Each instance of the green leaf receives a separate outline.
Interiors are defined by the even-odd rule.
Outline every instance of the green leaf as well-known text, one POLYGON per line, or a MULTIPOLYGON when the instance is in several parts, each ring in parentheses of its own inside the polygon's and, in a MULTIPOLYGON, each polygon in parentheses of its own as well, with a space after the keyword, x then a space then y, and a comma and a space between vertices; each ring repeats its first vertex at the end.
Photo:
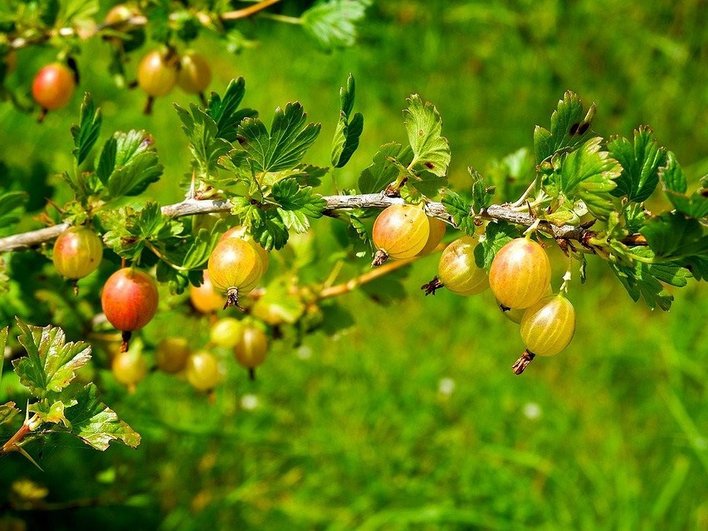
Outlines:
POLYGON ((239 218, 241 224, 245 226, 256 241, 260 243, 265 249, 280 249, 286 244, 289 236, 288 231, 278 209, 263 210, 259 205, 253 204, 246 198, 240 197, 232 198, 232 213, 239 218))
POLYGON ((521 196, 536 176, 536 166, 533 153, 528 148, 523 148, 511 153, 499 160, 495 160, 485 168, 485 174, 494 186, 497 197, 502 201, 521 196))
POLYGON ((212 184, 210 177, 216 173, 217 165, 221 157, 229 153, 233 147, 227 140, 218 137, 218 127, 216 122, 203 110, 196 105, 190 104, 189 111, 176 104, 173 104, 183 124, 183 130, 190 140, 190 150, 198 168, 198 174, 200 179, 212 184))
POLYGON ((18 340, 27 352, 27 356, 13 361, 13 365, 22 385, 28 388, 34 396, 42 398, 49 392, 58 392, 67 387, 75 376, 75 371, 90 360, 91 346, 83 342, 66 342, 65 334, 60 328, 51 326, 40 327, 27 325, 18 318, 17 325, 20 330, 18 340))
POLYGON ((676 209, 688 216, 700 219, 708 216, 708 190, 705 186, 705 184, 690 196, 686 195, 687 187, 687 181, 682 169, 677 160, 673 152, 667 152, 666 166, 659 171, 659 176, 661 180, 664 192, 676 209))
POLYGON ((480 238, 480 242, 475 248, 474 252, 476 265, 489 271, 495 255, 505 244, 521 235, 520 231, 516 226, 504 221, 496 221, 488 223, 484 236, 480 238))
POLYGON ((419 95, 415 94, 408 98, 408 108, 404 110, 404 123, 407 129, 408 137, 414 156, 410 166, 413 171, 424 169, 440 177, 445 176, 451 159, 450 149, 446 138, 441 135, 442 129, 442 120, 436 108, 430 102, 423 102, 419 95))
POLYGON ((289 169, 295 167, 318 136, 321 125, 312 123, 305 124, 307 116, 299 102, 287 104, 284 110, 280 108, 276 109, 269 133, 263 123, 257 118, 245 118, 238 127, 239 144, 249 154, 255 171, 272 172, 289 169))
POLYGON ((329 0, 331 1, 317 4, 303 13, 301 19, 304 29, 313 36, 322 47, 327 50, 352 46, 356 41, 356 23, 363 19, 368 2, 357 0, 329 0))
POLYGON ((35 403, 28 406, 28 411, 34 414, 43 422, 57 424, 61 423, 65 427, 70 429, 71 425, 65 415, 65 409, 77 404, 76 399, 70 399, 65 402, 61 400, 58 400, 50 403, 44 400, 35 403))
POLYGON ((619 163, 605 151, 601 151, 602 138, 596 137, 587 141, 577 150, 570 153, 562 159, 560 171, 549 175, 546 190, 552 197, 557 197, 561 194, 572 202, 579 198, 585 203, 589 211, 599 218, 606 219, 610 212, 614 210, 614 205, 611 193, 616 186, 615 180, 620 174, 622 169, 619 163))
MULTIPOLYGON (((665 264, 650 264, 639 261, 635 261, 631 264, 618 261, 610 261, 609 264, 612 270, 635 302, 642 298, 651 309, 658 307, 665 311, 669 310, 674 297, 665 290, 661 282, 683 288, 687 283, 687 279, 691 277, 690 271, 678 265, 669 263, 665 264)), ((631 254, 635 255, 644 259, 654 259, 654 253, 651 249, 638 247, 631 249, 631 254)))
POLYGON ((118 418, 115 412, 97 398, 97 388, 91 383, 81 389, 75 397, 77 404, 67 410, 66 417, 72 427, 72 432, 93 448, 103 451, 107 449, 111 441, 117 440, 131 447, 137 447, 140 443, 141 437, 128 424, 118 418))
POLYGON ((5 357, 5 350, 9 333, 9 327, 4 327, 6 328, 0 329, 0 380, 1 382, 3 372, 5 357))
POLYGON ((363 129, 363 115, 356 112, 350 121, 350 117, 353 107, 355 95, 355 82, 353 77, 350 73, 346 86, 340 89, 341 110, 332 145, 331 158, 332 165, 337 168, 343 167, 349 160, 359 145, 359 139, 363 129))
POLYGON ((150 184, 157 181, 163 172, 163 167, 159 162, 153 143, 152 137, 144 131, 132 130, 126 133, 120 132, 113 134, 116 141, 115 166, 106 181, 110 197, 138 195, 144 191, 150 184))
POLYGON ((474 223, 474 219, 471 214, 472 206, 472 201, 453 191, 448 189, 443 193, 441 201, 452 218, 456 226, 468 235, 474 235, 476 228, 474 223))
POLYGON ((0 425, 12 422, 15 417, 20 413, 19 409, 15 407, 16 403, 11 401, 0 405, 0 425))
POLYGON ((212 93, 207 106, 207 113, 216 124, 217 128, 215 136, 223 139, 231 143, 235 142, 237 138, 237 129, 242 120, 247 117, 256 118, 257 112, 251 109, 240 109, 238 108, 245 94, 245 81, 241 76, 238 79, 230 81, 222 98, 216 93, 212 93))
POLYGON ((71 131, 74 141, 74 148, 73 152, 77 165, 81 165, 88 155, 98 139, 102 121, 101 111, 95 107, 92 97, 89 93, 85 93, 81 106, 79 125, 72 126, 71 131))
POLYGON ((96 173, 99 179, 104 186, 107 185, 109 179, 115 168, 117 152, 117 141, 115 137, 111 137, 105 142, 98 159, 96 173))
POLYGON ((649 246, 654 252, 657 257, 678 261, 682 263, 693 257, 699 258, 708 256, 708 236, 704 234, 703 228, 698 220, 687 217, 678 211, 661 215, 648 221, 639 232, 646 237, 649 246))
POLYGON ((540 126, 536 126, 534 133, 534 146, 537 165, 560 151, 566 151, 574 149, 584 142, 591 134, 590 128, 595 112, 595 103, 590 108, 586 113, 579 97, 571 91, 566 91, 562 100, 559 100, 556 110, 552 114, 550 131, 540 126))
POLYGON ((310 187, 300 187, 296 179, 291 177, 280 181, 273 186, 272 193, 273 199, 279 204, 278 211, 283 222, 286 227, 300 233, 306 232, 309 228, 310 224, 308 218, 320 218, 326 205, 325 201, 319 195, 314 193, 310 187))
POLYGON ((474 212, 478 213, 490 206, 494 197, 495 187, 488 184, 482 175, 473 168, 469 167, 468 170, 473 181, 472 186, 472 200, 471 207, 474 212))
POLYGON ((362 171, 358 181, 358 186, 361 193, 372 193, 381 192, 384 188, 397 179, 401 172, 401 166, 408 166, 413 159, 413 152, 409 146, 402 147, 401 144, 394 142, 382 145, 374 156, 373 163, 362 171))
POLYGON ((650 128, 643 126, 634 131, 634 142, 622 137, 612 138, 608 144, 609 153, 622 165, 622 174, 616 179, 617 187, 612 193, 616 197, 626 196, 630 201, 643 202, 649 197, 656 187, 659 179, 658 175, 659 169, 666 161, 666 150, 658 145, 650 128))
POLYGON ((20 191, 12 191, 10 192, 0 192, 0 231, 19 221, 24 209, 24 206, 28 199, 28 194, 20 191))

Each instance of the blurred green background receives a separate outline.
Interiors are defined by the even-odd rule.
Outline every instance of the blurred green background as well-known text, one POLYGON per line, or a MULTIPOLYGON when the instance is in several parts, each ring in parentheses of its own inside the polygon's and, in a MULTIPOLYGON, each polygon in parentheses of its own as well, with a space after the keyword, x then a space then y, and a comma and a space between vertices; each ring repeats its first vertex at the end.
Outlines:
MULTIPOLYGON (((708 529, 708 415, 705 368, 708 358, 708 310, 704 285, 678 290, 671 313, 652 312, 632 301, 599 260, 590 260, 588 283, 573 282, 570 292, 579 320, 573 344, 556 358, 537 360, 521 378, 509 369, 523 347, 513 324, 499 313, 490 294, 464 299, 445 292, 424 299, 417 288, 436 273, 435 256, 417 262, 404 279, 409 298, 391 305, 376 305, 362 293, 348 294, 338 302, 355 317, 356 325, 332 336, 318 331, 297 348, 289 341, 276 342, 254 384, 229 361, 227 381, 210 401, 173 377, 153 373, 129 395, 98 365, 106 401, 144 437, 137 451, 116 445, 102 454, 62 437, 34 449, 44 473, 15 455, 0 460, 3 503, 14 480, 25 477, 48 487, 51 510, 13 513, 34 528, 175 529, 708 529)), ((246 105, 258 109, 267 123, 275 107, 297 99, 324 129, 307 161, 326 166, 338 108, 338 90, 350 71, 357 78, 357 108, 366 116, 361 145, 351 162, 336 175, 339 186, 352 186, 381 143, 406 140, 400 112, 408 95, 416 92, 437 105, 454 155, 450 179, 457 188, 466 187, 466 166, 484 169, 494 160, 530 143, 534 124, 548 125, 550 113, 566 88, 599 105, 594 127, 601 133, 629 135, 638 124, 651 124, 659 141, 674 151, 693 181, 708 171, 708 22, 704 3, 693 1, 411 1, 388 0, 370 7, 356 48, 325 54, 298 28, 265 20, 245 21, 243 32, 258 39, 259 46, 231 56, 215 38, 203 37, 193 46, 209 54, 214 72, 213 89, 220 90, 236 75, 247 79, 246 105)), ((167 172, 151 193, 162 202, 178 201, 184 194, 176 185, 188 167, 188 153, 171 100, 185 105, 190 99, 177 91, 156 102, 153 117, 140 115, 144 98, 136 91, 117 91, 107 74, 106 44, 93 41, 79 58, 84 88, 91 90, 104 111, 104 130, 142 128, 152 131, 167 172)), ((0 109, 0 154, 5 163, 23 170, 28 183, 70 166, 71 139, 68 129, 78 116, 78 96, 69 108, 50 115, 43 126, 5 104, 0 109)), ((186 321, 166 308, 144 333, 147 339, 187 330, 196 348, 204 344, 209 320, 186 321)), ((54 52, 34 48, 19 52, 20 67, 9 83, 29 86, 32 75, 54 52)), ((324 219, 313 227, 320 253, 315 279, 328 274, 332 221, 324 219)), ((553 256, 556 288, 565 266, 559 253, 553 256)), ((283 14, 300 8, 284 1, 283 14)))

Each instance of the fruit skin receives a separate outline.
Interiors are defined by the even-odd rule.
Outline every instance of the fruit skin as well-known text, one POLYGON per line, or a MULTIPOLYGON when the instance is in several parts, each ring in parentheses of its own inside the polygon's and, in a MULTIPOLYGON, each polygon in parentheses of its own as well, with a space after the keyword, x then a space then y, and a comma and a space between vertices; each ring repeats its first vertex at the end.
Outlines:
POLYGON ((268 339, 265 333, 258 327, 252 325, 244 327, 239 341, 234 348, 234 353, 237 361, 245 368, 252 369, 262 364, 266 357, 268 346, 268 339))
POLYGON ((145 55, 141 60, 138 67, 137 78, 140 88, 150 96, 155 97, 164 96, 172 90, 177 81, 177 70, 175 58, 166 58, 164 54, 157 50, 155 50, 145 55))
POLYGON ((214 355, 207 351, 202 350, 194 353, 187 360, 185 371, 187 379, 192 386, 201 391, 208 391, 214 388, 221 381, 221 373, 218 361, 214 355))
POLYGON ((189 289, 190 300, 195 309, 201 313, 208 314, 216 311, 222 309, 223 305, 223 297, 214 287, 209 278, 207 271, 203 271, 203 283, 199 287, 191 285, 189 289))
POLYGON ((177 83, 181 89, 188 93, 197 94, 206 90, 211 82, 212 76, 211 69, 206 58, 202 55, 193 51, 187 51, 181 56, 177 83))
POLYGON ((269 252, 266 250, 247 233, 246 228, 242 226, 233 226, 221 235, 219 241, 231 238, 239 238, 251 244, 261 260, 262 271, 261 275, 265 274, 269 267, 269 260, 270 262, 269 252))
POLYGON ((249 243, 239 238, 226 238, 217 243, 209 258, 207 268, 210 280, 215 288, 222 291, 227 291, 231 289, 238 289, 243 293, 251 290, 259 280, 262 273, 262 262, 253 246, 249 243))
POLYGON ((74 226, 63 232, 55 241, 53 253, 53 263, 58 272, 63 276, 69 279, 77 279, 85 277, 97 269, 101 262, 103 250, 103 243, 99 236, 90 228, 82 226, 74 226))
POLYGON ((191 353, 187 339, 182 337, 166 337, 160 341, 157 347, 155 357, 158 368, 163 371, 169 373, 176 373, 184 369, 188 358, 191 353))
POLYGON ((463 236, 453 242, 445 248, 441 255, 438 267, 438 277, 443 286, 448 290, 459 295, 469 296, 483 292, 488 286, 488 282, 486 272, 477 266, 475 261, 474 250, 478 243, 477 237, 463 236))
POLYGON ((526 238, 518 238, 509 242, 498 251, 492 263, 489 274, 489 284, 498 302, 506 307, 518 309, 524 309, 536 303, 544 294, 550 281, 551 273, 550 261, 544 249, 537 243, 526 238))
POLYGON ((232 348, 239 342, 243 329, 243 325, 241 321, 231 317, 224 317, 213 324, 210 330, 210 338, 211 342, 218 346, 228 348, 232 348))
POLYGON ((41 68, 35 76, 32 87, 32 94, 35 101, 44 109, 49 110, 53 110, 61 108, 67 105, 71 100, 76 84, 73 72, 67 67, 60 63, 52 63, 41 68))
POLYGON ((138 383, 145 378, 148 370, 146 359, 141 354, 131 351, 117 353, 112 362, 112 371, 116 379, 125 386, 133 387, 138 383))
MULTIPOLYGON (((509 308, 499 304, 499 301, 496 302, 502 312, 508 319, 517 324, 520 323, 526 310, 527 309, 509 308)), ((544 297, 552 295, 552 286, 548 284, 543 296, 544 297)))
POLYGON ((553 356, 566 348, 572 339, 575 329, 575 312, 572 303, 562 295, 558 294, 549 297, 545 297, 526 310, 520 324, 520 333, 528 351, 536 355, 545 356, 553 356))
POLYGON ((145 326, 154 316, 157 309, 159 297, 155 280, 149 275, 141 271, 127 267, 114 272, 105 283, 101 297, 102 308, 107 319, 116 329, 126 332, 137 330, 145 326))
POLYGON ((421 208, 411 205, 404 204, 387 206, 376 219, 373 227, 372 236, 374 243, 379 250, 392 259, 401 259, 412 258, 422 251, 428 240, 430 229, 430 224, 427 217, 421 208))
POLYGON ((447 224, 438 218, 428 217, 429 225, 429 234, 427 242, 421 251, 416 256, 423 256, 432 252, 442 240, 446 232, 447 224))

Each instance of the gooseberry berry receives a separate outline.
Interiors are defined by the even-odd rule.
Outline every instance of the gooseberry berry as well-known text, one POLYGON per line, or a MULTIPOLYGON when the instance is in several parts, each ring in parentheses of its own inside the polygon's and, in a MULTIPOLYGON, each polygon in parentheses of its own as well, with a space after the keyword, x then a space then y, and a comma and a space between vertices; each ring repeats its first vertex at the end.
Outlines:
POLYGON ((145 378, 148 370, 147 362, 142 354, 136 351, 124 351, 117 354, 114 358, 111 365, 112 371, 116 379, 122 384, 127 386, 131 389, 134 389, 135 385, 145 378))
POLYGON ((231 317, 225 317, 217 321, 211 326, 210 333, 210 338, 211 342, 218 346, 228 348, 233 348, 239 341, 243 327, 241 321, 231 317))
POLYGON ((447 224, 438 218, 428 217, 429 225, 429 235, 424 247, 417 255, 422 256, 426 255, 432 252, 442 240, 446 232, 447 224))
POLYGON ((208 391, 214 388, 218 384, 221 379, 221 373, 218 360, 213 354, 205 350, 201 350, 192 354, 187 360, 185 371, 187 379, 192 386, 201 391, 208 391))
POLYGON ((41 68, 35 76, 32 86, 32 94, 35 101, 41 106, 44 111, 58 109, 67 105, 71 99, 76 85, 74 73, 66 66, 60 63, 52 63, 41 68))
POLYGON ((489 284, 498 302, 508 308, 524 309, 536 303, 544 294, 550 282, 551 271, 550 262, 544 249, 536 242, 526 238, 518 238, 509 242, 499 250, 493 260, 489 274, 489 284))
POLYGON ((258 255, 261 261, 262 272, 261 275, 265 274, 268 270, 270 261, 269 252, 265 249, 249 235, 245 227, 241 226, 233 226, 222 234, 219 240, 220 241, 231 238, 239 238, 249 243, 254 249, 258 255))
POLYGON ((418 254, 424 247, 429 238, 430 228, 428 218, 420 207, 406 204, 396 204, 388 207, 380 213, 374 223, 372 234, 373 241, 378 250, 375 255, 372 265, 378 266, 384 263, 389 257, 396 260, 410 258, 418 254))
POLYGON ((181 56, 179 64, 178 78, 177 82, 180 88, 186 92, 194 94, 199 94, 208 88, 212 78, 211 70, 206 58, 202 55, 193 51, 187 51, 181 56))
POLYGON ((191 302, 195 309, 201 313, 208 314, 223 308, 223 298, 221 294, 216 291, 208 276, 208 270, 203 271, 203 283, 199 286, 190 285, 189 292, 191 302))
POLYGON ((137 78, 138 84, 143 91, 149 96, 144 110, 145 114, 150 114, 152 109, 152 105, 154 98, 166 95, 172 90, 177 81, 177 64, 176 56, 170 52, 164 54, 158 50, 154 50, 147 54, 142 58, 138 67, 137 78))
POLYGON ((176 373, 184 369, 187 359, 191 352, 187 339, 183 337, 166 337, 158 343, 155 356, 157 367, 161 370, 168 373, 176 373))
POLYGON ((249 375, 251 379, 255 379, 255 368, 263 363, 266 357, 268 346, 268 339, 265 333, 258 327, 254 325, 247 325, 242 331, 240 339, 234 348, 234 352, 236 359, 241 365, 249 370, 249 375))
POLYGON ((262 274, 262 262, 252 245, 239 238, 228 238, 217 243, 209 258, 207 268, 211 282, 216 289, 226 292, 227 298, 225 307, 232 305, 239 307, 238 300, 239 293, 246 293, 254 288, 262 274))
POLYGON ((477 266, 475 261, 474 250, 478 243, 477 237, 463 236, 453 242, 444 249, 441 255, 438 267, 438 278, 443 287, 454 293, 467 296, 480 293, 486 289, 488 285, 486 272, 477 266))
POLYGON ((59 274, 69 279, 77 279, 85 277, 97 269, 101 262, 103 250, 102 240, 93 230, 84 226, 73 226, 66 230, 56 239, 53 250, 53 263, 59 274))

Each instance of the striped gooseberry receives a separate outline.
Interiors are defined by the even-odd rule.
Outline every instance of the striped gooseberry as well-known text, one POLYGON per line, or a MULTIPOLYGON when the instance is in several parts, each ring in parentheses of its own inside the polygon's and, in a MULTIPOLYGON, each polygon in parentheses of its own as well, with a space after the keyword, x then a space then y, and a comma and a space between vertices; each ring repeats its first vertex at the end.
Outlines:
POLYGON ((238 301, 239 294, 247 293, 253 289, 262 275, 262 262, 253 246, 249 243, 239 238, 228 238, 219 242, 213 250, 208 261, 207 270, 211 281, 215 288, 226 293, 227 297, 225 307, 234 305, 240 308, 238 301))
POLYGON ((199 286, 190 285, 189 291, 190 301, 195 309, 199 312, 205 314, 212 313, 223 308, 223 297, 214 287, 209 278, 208 271, 203 271, 203 283, 199 286))
POLYGON ((517 238, 504 245, 497 253, 492 262, 489 274, 489 283, 492 291, 498 302, 502 305, 509 308, 524 309, 536 303, 544 294, 550 281, 551 273, 550 261, 544 249, 537 243, 527 238, 517 238))
POLYGON ((203 391, 209 391, 218 385, 221 379, 221 372, 218 360, 211 352, 205 350, 201 350, 192 354, 187 360, 185 371, 187 379, 192 386, 198 390, 203 391))
POLYGON ((373 225, 372 238, 377 249, 372 265, 377 266, 382 264, 389 258, 397 260, 411 258, 423 250, 428 240, 430 229, 430 222, 421 207, 405 204, 396 204, 388 207, 379 214, 373 225))
POLYGON ((266 273, 269 267, 270 258, 269 256, 269 252, 265 249, 257 242, 253 238, 247 231, 246 227, 240 226, 233 226, 222 234, 219 240, 220 241, 231 238, 239 238, 249 243, 254 249, 258 255, 261 261, 262 275, 266 273))
POLYGON ((155 358, 157 366, 159 369, 167 373, 176 373, 184 369, 188 358, 191 352, 187 339, 183 337, 166 337, 159 342, 156 349, 155 358))
POLYGON ((234 355, 239 364, 248 369, 250 378, 255 380, 255 368, 262 364, 266 357, 268 346, 268 339, 264 331, 252 324, 243 327, 238 343, 234 346, 234 355))
POLYGON ((90 228, 83 226, 73 226, 63 232, 55 241, 53 252, 53 263, 58 272, 64 277, 74 280, 85 277, 97 269, 101 262, 103 250, 103 243, 99 236, 90 228))
POLYGON ((526 349, 522 356, 515 364, 513 368, 516 374, 520 374, 533 359, 536 355, 545 356, 554 356, 566 348, 572 339, 575 331, 575 312, 572 304, 562 293, 543 298, 525 311, 520 324, 520 333, 526 349))
POLYGON ((34 99, 42 108, 44 112, 61 108, 65 106, 70 102, 76 86, 76 82, 74 74, 68 67, 60 63, 51 63, 40 69, 34 78, 32 86, 32 94, 34 99))
POLYGON ((191 50, 186 52, 180 57, 177 83, 181 89, 188 93, 195 94, 200 94, 207 89, 211 82, 212 76, 211 69, 206 58, 202 55, 191 50))
POLYGON ((429 235, 426 243, 421 251, 416 256, 423 256, 431 253, 442 240, 446 232, 447 224, 443 221, 437 218, 431 217, 428 216, 429 226, 429 235))
POLYGON ((102 309, 108 321, 117 329, 123 332, 123 342, 121 346, 122 351, 127 350, 130 333, 143 327, 154 317, 157 309, 159 297, 155 280, 146 273, 129 267, 125 267, 117 271, 110 276, 104 285, 101 297, 102 309))
POLYGON ((429 283, 423 286, 426 294, 434 294, 436 289, 443 287, 456 294, 468 296, 480 293, 488 287, 488 282, 486 272, 477 266, 475 261, 474 250, 478 243, 477 237, 464 236, 450 243, 442 252, 438 266, 438 276, 429 283))
POLYGON ((138 86, 149 96, 144 111, 145 114, 150 114, 152 110, 152 106, 154 98, 163 96, 170 92, 176 83, 178 74, 177 67, 177 57, 170 51, 164 53, 159 50, 153 50, 144 56, 141 60, 138 67, 137 76, 138 86))
MULTIPOLYGON (((526 310, 527 309, 509 308, 501 304, 497 300, 497 305, 502 312, 508 319, 517 324, 520 323, 526 310)), ((543 296, 544 297, 552 295, 552 287, 549 282, 543 296)))
POLYGON ((232 317, 225 317, 217 321, 211 326, 210 333, 210 338, 211 342, 218 346, 228 348, 233 348, 239 341, 243 328, 242 322, 232 317))

